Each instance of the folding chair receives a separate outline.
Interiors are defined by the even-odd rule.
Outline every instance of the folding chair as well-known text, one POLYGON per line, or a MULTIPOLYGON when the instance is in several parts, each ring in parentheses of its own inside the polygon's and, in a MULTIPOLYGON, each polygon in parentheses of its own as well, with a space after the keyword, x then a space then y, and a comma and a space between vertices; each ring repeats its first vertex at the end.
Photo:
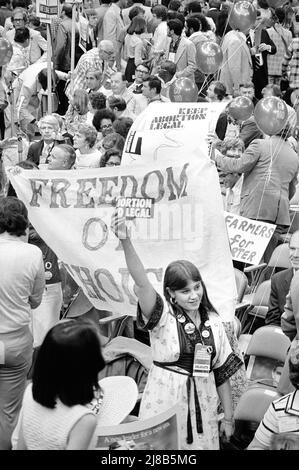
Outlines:
POLYGON ((254 386, 246 390, 243 395, 242 395, 234 413, 235 425, 235 430, 231 440, 232 444, 239 449, 244 449, 249 445, 253 438, 256 430, 269 406, 274 400, 280 397, 277 391, 258 386, 254 386))
POLYGON ((276 326, 269 325, 257 329, 253 334, 247 349, 247 355, 249 359, 246 372, 248 380, 252 383, 260 383, 271 387, 276 388, 279 382, 284 364, 287 356, 287 352, 291 343, 288 337, 284 335, 281 328, 276 326))
POLYGON ((259 285, 254 293, 249 307, 242 314, 240 319, 242 327, 242 334, 253 332, 257 327, 264 326, 264 322, 266 314, 267 314, 271 288, 271 282, 272 281, 268 280, 263 282, 259 285))
POLYGON ((240 270, 234 267, 235 279, 237 291, 237 302, 240 303, 242 302, 243 298, 248 287, 248 280, 245 274, 240 270))

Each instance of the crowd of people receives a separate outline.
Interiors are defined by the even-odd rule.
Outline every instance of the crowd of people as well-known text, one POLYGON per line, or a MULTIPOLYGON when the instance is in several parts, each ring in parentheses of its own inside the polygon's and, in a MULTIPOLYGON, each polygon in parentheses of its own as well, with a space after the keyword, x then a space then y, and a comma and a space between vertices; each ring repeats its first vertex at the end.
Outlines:
MULTIPOLYGON (((123 396, 116 396, 106 382, 98 381, 98 375, 105 367, 98 325, 89 319, 61 319, 65 303, 59 259, 31 225, 25 205, 18 197, 5 172, 5 159, 10 148, 17 149, 16 169, 77 170, 121 165, 126 138, 136 118, 150 106, 162 107, 171 100, 171 90, 178 79, 188 78, 197 91, 197 102, 224 103, 214 130, 207 137, 210 155, 218 171, 224 210, 247 218, 275 224, 276 228, 262 259, 267 264, 276 246, 288 241, 291 267, 271 277, 271 294, 265 324, 281 326, 284 333, 295 343, 297 339, 296 316, 297 297, 291 294, 299 283, 295 273, 299 267, 299 231, 291 234, 290 201, 298 199, 298 158, 299 64, 297 49, 299 44, 299 4, 297 0, 253 1, 256 12, 255 24, 246 30, 231 27, 230 17, 234 4, 229 0, 87 0, 78 6, 60 0, 59 15, 52 20, 49 30, 39 18, 34 0, 0 0, 0 37, 12 45, 12 58, 1 67, 0 94, 0 148, 2 159, 0 170, 0 396, 0 449, 91 449, 96 423, 119 424, 131 410, 126 399, 138 395, 132 384, 123 382, 123 396), (260 99, 274 96, 285 102, 287 118, 282 129, 271 136, 264 135, 253 112, 260 99), (214 74, 203 73, 201 63, 201 45, 207 41, 219 44, 223 55, 222 64, 214 74), (245 119, 232 116, 229 106, 237 96, 251 99, 253 113, 245 119), (100 414, 107 400, 112 407, 117 398, 120 410, 118 423, 100 414), (49 53, 51 57, 51 90, 47 89, 49 83, 47 61, 49 53), (97 411, 90 405, 96 397, 97 411)), ((198 268, 189 261, 175 260, 164 270, 163 297, 156 292, 135 249, 124 221, 115 213, 112 229, 123 250, 138 300, 136 319, 138 328, 144 331, 154 354, 140 406, 139 419, 150 418, 177 404, 181 425, 181 449, 219 449, 219 439, 228 443, 234 432, 234 410, 247 385, 243 358, 238 347, 238 328, 229 332, 212 303, 198 268)), ((290 357, 290 381, 297 390, 268 410, 249 448, 282 448, 278 438, 273 443, 271 437, 280 433, 279 420, 284 420, 290 398, 295 401, 298 385, 298 353, 295 345, 290 357)), ((234 267, 244 272, 245 263, 234 261, 234 267)), ((293 425, 291 439, 299 432, 293 425)))

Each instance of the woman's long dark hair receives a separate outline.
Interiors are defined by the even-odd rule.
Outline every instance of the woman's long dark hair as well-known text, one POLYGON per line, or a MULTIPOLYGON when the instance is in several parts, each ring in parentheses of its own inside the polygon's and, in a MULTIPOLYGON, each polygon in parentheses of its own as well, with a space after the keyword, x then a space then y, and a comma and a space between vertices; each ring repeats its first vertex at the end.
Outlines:
POLYGON ((178 305, 170 302, 171 297, 168 289, 173 291, 177 290, 184 289, 190 281, 197 282, 201 282, 203 289, 203 293, 199 309, 201 323, 204 323, 209 317, 209 312, 217 312, 209 299, 206 288, 198 269, 194 264, 186 260, 178 260, 169 264, 165 271, 163 289, 165 298, 172 306, 175 315, 182 313, 184 313, 182 308, 178 305))
POLYGON ((94 396, 94 390, 98 389, 98 374, 105 366, 105 361, 102 355, 99 334, 94 324, 87 320, 77 319, 60 322, 51 329, 47 334, 39 350, 33 372, 33 380, 32 391, 34 400, 40 404, 48 408, 55 408, 58 399, 67 406, 85 405, 93 400, 94 396))

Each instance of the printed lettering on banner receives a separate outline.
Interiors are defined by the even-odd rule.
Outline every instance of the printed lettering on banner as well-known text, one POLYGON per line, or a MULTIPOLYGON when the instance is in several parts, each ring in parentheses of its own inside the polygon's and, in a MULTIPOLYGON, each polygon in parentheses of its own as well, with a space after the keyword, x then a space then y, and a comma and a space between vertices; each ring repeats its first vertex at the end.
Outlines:
POLYGON ((135 315, 137 303, 132 279, 129 274, 120 242, 109 227, 118 201, 129 209, 127 225, 132 241, 154 287, 158 293, 163 294, 163 276, 168 263, 178 259, 187 259, 199 268, 208 291, 210 299, 224 321, 233 321, 236 290, 230 250, 223 213, 223 206, 217 170, 207 155, 208 146, 204 140, 210 124, 206 118, 212 115, 205 103, 170 103, 173 107, 168 105, 148 107, 149 115, 139 116, 133 124, 134 132, 140 132, 136 125, 137 119, 144 128, 150 127, 154 117, 159 117, 159 113, 170 115, 178 114, 181 106, 186 116, 191 115, 188 110, 200 107, 201 111, 192 114, 202 116, 196 127, 184 120, 185 129, 180 131, 157 129, 154 134, 149 130, 140 133, 143 149, 136 162, 127 154, 127 164, 116 167, 58 171, 54 170, 23 170, 18 174, 8 170, 9 177, 18 196, 28 208, 29 219, 41 237, 55 253, 95 307, 102 310, 135 315), (185 152, 180 146, 185 134, 187 143, 185 152), (148 139, 151 133, 151 149, 148 139))

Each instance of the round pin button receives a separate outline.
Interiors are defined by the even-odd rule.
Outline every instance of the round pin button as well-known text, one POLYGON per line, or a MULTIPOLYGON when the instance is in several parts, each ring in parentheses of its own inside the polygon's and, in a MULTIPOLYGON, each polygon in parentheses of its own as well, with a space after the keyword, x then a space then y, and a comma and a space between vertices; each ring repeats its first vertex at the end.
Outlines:
POLYGON ((184 315, 180 314, 177 316, 177 318, 178 322, 183 323, 187 320, 186 319, 184 315))
POLYGON ((204 338, 208 338, 210 335, 209 331, 208 330, 204 330, 202 331, 202 335, 204 338))
POLYGON ((204 326, 208 328, 208 326, 209 328, 211 324, 209 320, 206 320, 204 324, 204 326))
POLYGON ((195 325, 191 323, 187 323, 184 327, 186 333, 189 334, 193 334, 195 331, 195 325))

